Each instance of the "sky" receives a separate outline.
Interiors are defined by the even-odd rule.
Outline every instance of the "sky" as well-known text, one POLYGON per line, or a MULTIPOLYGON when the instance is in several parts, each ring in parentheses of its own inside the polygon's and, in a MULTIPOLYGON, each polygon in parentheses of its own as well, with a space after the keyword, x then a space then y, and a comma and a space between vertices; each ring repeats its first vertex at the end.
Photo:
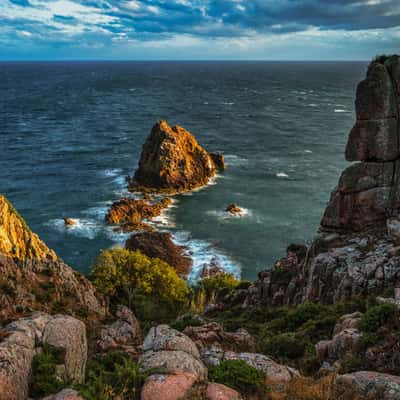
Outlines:
POLYGON ((0 0, 0 60, 83 60, 87 59, 134 60, 325 60, 368 60, 378 54, 400 53, 400 0, 185 0, 0 0))

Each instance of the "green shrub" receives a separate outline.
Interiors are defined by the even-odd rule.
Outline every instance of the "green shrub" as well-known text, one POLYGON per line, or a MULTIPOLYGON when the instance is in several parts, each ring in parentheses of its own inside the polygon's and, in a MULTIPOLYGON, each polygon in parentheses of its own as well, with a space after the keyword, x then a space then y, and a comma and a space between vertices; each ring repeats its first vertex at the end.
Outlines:
POLYGON ((191 326, 201 326, 202 322, 198 316, 191 314, 187 314, 178 318, 169 325, 176 330, 183 331, 186 327, 191 326))
POLYGON ((30 396, 35 399, 38 399, 57 392, 68 386, 69 382, 65 382, 58 378, 56 373, 57 371, 57 365, 64 363, 65 352, 61 349, 60 349, 47 345, 43 347, 43 351, 34 357, 32 363, 32 371, 29 388, 30 396))
POLYGON ((385 303, 380 305, 374 306, 368 309, 361 319, 359 323, 359 328, 362 332, 370 334, 376 332, 379 328, 387 323, 396 316, 399 312, 397 306, 389 303, 385 303))
POLYGON ((226 289, 230 291, 238 287, 240 283, 233 275, 226 273, 219 273, 219 274, 203 279, 199 282, 198 286, 206 291, 207 295, 210 296, 217 294, 220 290, 226 289))
POLYGON ((244 360, 228 360, 220 362, 220 365, 211 367, 209 369, 208 375, 210 380, 214 382, 220 383, 237 390, 242 393, 250 393, 265 390, 264 383, 264 373, 249 365, 244 360))
POLYGON ((303 356, 305 352, 306 348, 308 344, 303 338, 296 335, 295 333, 289 332, 267 338, 262 344, 263 353, 282 359, 297 359, 303 356))
POLYGON ((174 268, 162 261, 156 258, 150 258, 137 251, 133 252, 122 248, 115 248, 107 250, 101 252, 96 261, 90 273, 90 276, 96 286, 104 293, 119 301, 126 303, 127 298, 131 292, 133 296, 141 294, 152 297, 154 301, 175 306, 179 303, 185 303, 188 298, 189 290, 185 281, 178 276, 174 268))
POLYGON ((287 317, 288 329, 291 330, 298 328, 308 321, 318 319, 321 315, 326 314, 326 310, 324 306, 319 304, 309 302, 298 306, 292 310, 288 311, 287 317))
POLYGON ((89 361, 86 372, 86 380, 84 385, 79 385, 77 388, 82 396, 88 400, 112 400, 117 398, 120 400, 136 400, 140 399, 140 392, 147 375, 141 372, 137 363, 127 354, 120 352, 110 352, 103 356, 97 357, 89 361))

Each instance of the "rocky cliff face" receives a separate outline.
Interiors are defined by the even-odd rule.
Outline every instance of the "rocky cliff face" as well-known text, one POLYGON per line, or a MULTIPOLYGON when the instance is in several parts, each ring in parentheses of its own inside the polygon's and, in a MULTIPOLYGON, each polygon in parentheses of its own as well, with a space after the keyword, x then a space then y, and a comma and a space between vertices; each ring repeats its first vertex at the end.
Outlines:
POLYGON ((30 230, 23 219, 8 200, 0 194, 0 254, 21 260, 27 260, 32 259, 41 260, 56 261, 57 259, 55 252, 48 248, 39 238, 39 237, 30 230))
POLYGON ((135 181, 133 185, 158 191, 177 192, 183 192, 207 184, 210 178, 215 175, 217 168, 224 165, 222 156, 211 155, 199 145, 195 138, 190 132, 179 126, 172 127, 165 121, 160 121, 154 125, 149 136, 144 144, 139 163, 139 167, 135 174, 135 181))
POLYGON ((400 134, 400 57, 392 56, 383 63, 374 62, 369 66, 366 79, 357 86, 356 109, 357 121, 350 134, 346 150, 346 160, 358 162, 349 166, 342 174, 337 187, 332 195, 321 222, 321 231, 310 246, 292 246, 288 248, 287 256, 277 262, 272 269, 261 272, 258 279, 249 289, 244 306, 251 304, 268 304, 273 305, 296 304, 308 301, 316 301, 329 303, 348 298, 355 295, 379 295, 386 289, 400 287, 400 134))
POLYGON ((33 310, 53 312, 58 312, 66 310, 71 313, 86 316, 92 315, 103 316, 106 312, 106 302, 89 281, 81 274, 73 270, 59 259, 54 251, 48 248, 29 228, 25 222, 5 197, 0 194, 0 320, 14 319, 33 310))
POLYGON ((384 225, 388 217, 397 215, 400 208, 400 117, 400 57, 394 56, 386 60, 383 64, 379 62, 372 62, 368 70, 366 79, 358 85, 355 105, 357 121, 350 133, 346 150, 346 160, 351 161, 360 161, 346 169, 342 174, 337 188, 334 192, 321 222, 321 226, 325 229, 340 231, 361 231, 371 226, 384 225))

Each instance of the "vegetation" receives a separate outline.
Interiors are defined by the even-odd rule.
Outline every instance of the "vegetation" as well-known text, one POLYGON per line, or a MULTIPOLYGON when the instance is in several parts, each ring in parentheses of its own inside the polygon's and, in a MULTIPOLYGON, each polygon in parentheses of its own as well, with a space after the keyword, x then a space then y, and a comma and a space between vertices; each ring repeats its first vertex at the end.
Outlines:
POLYGON ((261 371, 249 365, 244 360, 227 360, 221 362, 218 366, 210 367, 209 370, 209 380, 215 382, 220 383, 235 389, 244 394, 265 391, 266 387, 264 385, 264 373, 261 371))
POLYGON ((363 316, 359 324, 359 329, 363 332, 367 334, 372 334, 377 332, 379 328, 383 326, 400 314, 397 307, 395 304, 386 303, 369 308, 363 316))
POLYGON ((376 55, 374 59, 371 62, 371 64, 374 63, 384 64, 389 58, 393 56, 393 55, 382 54, 380 55, 376 55))
POLYGON ((176 317, 178 312, 185 308, 189 297, 189 289, 185 281, 180 278, 174 269, 166 263, 156 258, 150 258, 137 251, 133 252, 122 248, 115 248, 108 250, 102 251, 98 257, 91 271, 90 276, 94 283, 102 292, 110 297, 113 304, 124 304, 132 308, 140 320, 165 322, 176 317))
POLYGON ((120 400, 135 400, 140 399, 140 392, 145 380, 148 376, 141 372, 137 363, 133 361, 129 355, 121 352, 110 352, 103 356, 96 357, 89 362, 87 367, 85 384, 77 387, 81 395, 88 400, 112 400, 117 398, 120 400))
POLYGON ((32 372, 29 389, 30 396, 35 399, 40 399, 46 396, 57 392, 68 386, 68 382, 64 381, 57 376, 57 365, 62 364, 65 356, 64 351, 53 346, 45 345, 42 352, 38 354, 33 358, 32 367, 32 372))

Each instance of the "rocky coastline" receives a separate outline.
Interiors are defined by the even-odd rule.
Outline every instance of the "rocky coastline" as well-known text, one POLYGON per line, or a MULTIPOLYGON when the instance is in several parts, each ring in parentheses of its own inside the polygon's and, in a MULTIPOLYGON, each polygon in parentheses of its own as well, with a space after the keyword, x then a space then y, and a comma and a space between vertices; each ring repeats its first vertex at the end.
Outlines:
MULTIPOLYGON (((129 185, 132 191, 141 191, 140 198, 124 198, 111 206, 105 221, 119 229, 133 233, 123 247, 101 251, 87 278, 64 263, 29 227, 7 199, 0 194, 0 400, 133 400, 377 400, 400 400, 400 238, 398 165, 400 157, 400 56, 375 59, 369 66, 366 79, 359 84, 356 97, 356 124, 350 133, 346 154, 348 161, 358 161, 344 171, 323 215, 319 232, 310 245, 289 244, 286 256, 261 273, 255 282, 240 281, 212 266, 205 268, 202 281, 190 288, 185 279, 191 268, 191 261, 184 248, 175 245, 168 233, 153 231, 150 224, 171 202, 168 196, 204 185, 224 164, 223 155, 209 153, 182 127, 171 128, 164 120, 154 126, 144 146, 138 170, 129 185)), ((227 212, 240 212, 236 204, 230 204, 227 212)))

